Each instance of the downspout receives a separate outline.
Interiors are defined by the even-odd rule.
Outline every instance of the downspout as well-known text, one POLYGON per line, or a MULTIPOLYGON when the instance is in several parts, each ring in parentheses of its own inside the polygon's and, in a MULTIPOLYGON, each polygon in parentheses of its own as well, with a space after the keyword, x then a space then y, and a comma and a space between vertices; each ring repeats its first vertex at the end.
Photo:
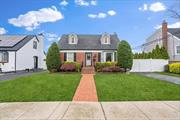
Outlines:
POLYGON ((15 74, 16 72, 16 50, 15 52, 15 74))

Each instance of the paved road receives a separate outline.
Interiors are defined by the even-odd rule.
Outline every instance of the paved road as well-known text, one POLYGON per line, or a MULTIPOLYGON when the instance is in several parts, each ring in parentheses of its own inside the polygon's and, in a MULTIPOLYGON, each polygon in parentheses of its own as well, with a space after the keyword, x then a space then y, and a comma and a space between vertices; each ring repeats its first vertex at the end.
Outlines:
POLYGON ((13 79, 19 77, 31 75, 36 73, 43 72, 42 70, 39 70, 34 72, 32 71, 28 72, 24 71, 20 71, 15 73, 14 72, 10 73, 6 73, 2 75, 0 75, 0 81, 3 80, 8 80, 13 79))
POLYGON ((30 102, 8 103, 0 103, 0 120, 66 120, 121 120, 119 119, 127 120, 179 120, 180 118, 180 101, 148 101, 144 102, 30 102))
POLYGON ((144 76, 153 78, 166 81, 171 82, 176 84, 180 84, 180 78, 179 77, 175 77, 166 75, 162 75, 157 73, 140 73, 141 75, 145 75, 144 76))

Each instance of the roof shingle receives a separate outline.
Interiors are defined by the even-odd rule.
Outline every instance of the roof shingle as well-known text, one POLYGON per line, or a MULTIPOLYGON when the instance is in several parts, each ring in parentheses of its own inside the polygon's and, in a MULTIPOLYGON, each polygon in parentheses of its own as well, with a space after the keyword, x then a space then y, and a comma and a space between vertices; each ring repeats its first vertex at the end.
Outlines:
POLYGON ((77 34, 78 39, 78 43, 76 44, 69 44, 68 41, 68 35, 66 34, 67 35, 62 35, 61 40, 60 38, 59 44, 58 44, 61 50, 116 50, 117 48, 117 44, 118 46, 119 39, 116 34, 110 35, 110 38, 111 44, 107 45, 109 44, 101 44, 101 41, 100 40, 102 35, 85 35, 77 34))

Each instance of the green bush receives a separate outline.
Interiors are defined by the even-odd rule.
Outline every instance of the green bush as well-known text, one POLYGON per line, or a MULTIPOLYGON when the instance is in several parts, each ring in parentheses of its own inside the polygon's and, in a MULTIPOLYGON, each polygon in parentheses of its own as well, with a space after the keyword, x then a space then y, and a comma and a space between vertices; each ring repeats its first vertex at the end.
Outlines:
POLYGON ((169 57, 167 50, 163 47, 160 48, 159 45, 155 45, 157 46, 151 51, 153 52, 144 53, 146 52, 139 53, 135 53, 133 56, 134 59, 151 59, 149 58, 156 59, 168 59, 169 57))
POLYGON ((59 50, 58 46, 55 42, 53 43, 52 44, 48 50, 46 61, 47 69, 51 72, 57 72, 61 64, 61 63, 59 55, 59 50))
POLYGON ((102 69, 103 68, 112 66, 116 66, 117 63, 115 62, 96 62, 95 67, 96 71, 101 71, 102 69))
POLYGON ((180 62, 176 63, 169 64, 169 72, 175 73, 179 73, 180 75, 180 62))
POLYGON ((123 40, 121 41, 120 42, 118 46, 117 54, 118 58, 118 63, 117 61, 118 66, 119 66, 125 69, 126 72, 127 69, 131 69, 133 62, 133 55, 131 47, 127 41, 123 40))
POLYGON ((78 62, 65 62, 62 64, 74 64, 76 68, 76 71, 79 72, 81 71, 81 64, 78 62))

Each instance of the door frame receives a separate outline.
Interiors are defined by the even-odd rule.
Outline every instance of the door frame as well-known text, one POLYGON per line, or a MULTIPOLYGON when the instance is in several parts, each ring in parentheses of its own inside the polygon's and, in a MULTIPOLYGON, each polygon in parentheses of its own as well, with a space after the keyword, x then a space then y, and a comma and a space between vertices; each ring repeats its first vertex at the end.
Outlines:
POLYGON ((91 65, 89 66, 92 66, 92 52, 86 52, 85 55, 85 66, 87 66, 86 61, 87 61, 86 58, 87 54, 90 54, 91 58, 91 65))
POLYGON ((38 56, 35 56, 33 57, 34 61, 34 69, 38 69, 38 56))

